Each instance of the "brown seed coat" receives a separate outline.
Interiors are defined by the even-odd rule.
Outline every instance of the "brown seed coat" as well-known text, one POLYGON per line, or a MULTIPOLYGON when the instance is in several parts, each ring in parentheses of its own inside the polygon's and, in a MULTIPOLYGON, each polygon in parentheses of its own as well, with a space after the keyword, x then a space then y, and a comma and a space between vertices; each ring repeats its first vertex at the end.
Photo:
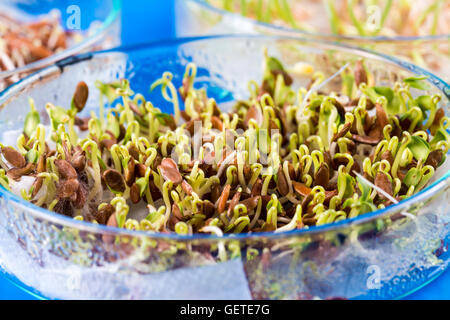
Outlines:
POLYGON ((161 163, 158 167, 159 171, 160 170, 161 174, 166 181, 170 181, 174 183, 175 184, 179 184, 181 183, 183 179, 180 173, 177 165, 174 160, 173 160, 169 158, 164 158, 161 162, 161 163))
POLYGON ((135 204, 139 202, 140 200, 140 190, 137 184, 135 183, 133 183, 130 189, 130 197, 131 201, 135 204))
POLYGON ((58 198, 61 199, 65 199, 69 198, 74 194, 75 194, 79 187, 79 183, 77 179, 73 179, 63 180, 62 180, 59 185, 58 192, 58 198))
POLYGON ((86 104, 89 94, 89 90, 87 85, 84 81, 80 81, 77 85, 73 98, 73 101, 74 105, 78 111, 79 112, 81 112, 84 108, 86 104))
POLYGON ((24 156, 14 149, 10 147, 3 147, 1 150, 4 157, 13 167, 20 168, 24 167, 27 164, 24 156))
MULTIPOLYGON (((378 171, 376 175, 374 184, 388 194, 392 196, 393 194, 393 190, 391 181, 390 181, 388 175, 381 171, 378 171)), ((384 194, 378 193, 379 196, 384 199, 388 198, 383 195, 384 194)))
POLYGON ((31 174, 34 170, 35 168, 34 164, 30 163, 28 163, 25 167, 19 168, 12 168, 7 171, 7 176, 12 179, 17 180, 21 178, 23 176, 31 174))
POLYGON ((286 178, 283 170, 281 165, 280 165, 278 170, 277 177, 277 188, 280 193, 282 196, 286 196, 289 192, 289 187, 288 182, 286 178))
POLYGON ((70 179, 77 178, 77 173, 73 166, 66 160, 60 159, 54 161, 57 168, 59 173, 63 179, 70 179))
POLYGON ((217 201, 216 205, 218 213, 222 213, 225 209, 226 204, 228 199, 231 187, 229 184, 225 186, 220 197, 217 201))
POLYGON ((114 191, 123 193, 124 192, 126 188, 124 179, 122 175, 117 171, 113 169, 108 169, 103 173, 103 177, 105 181, 106 184, 114 191))

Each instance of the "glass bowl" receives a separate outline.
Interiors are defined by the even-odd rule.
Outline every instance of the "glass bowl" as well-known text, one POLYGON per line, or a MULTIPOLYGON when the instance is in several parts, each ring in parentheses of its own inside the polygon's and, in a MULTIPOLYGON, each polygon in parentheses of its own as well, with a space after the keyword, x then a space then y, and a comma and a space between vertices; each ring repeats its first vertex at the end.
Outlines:
POLYGON ((35 22, 44 16, 53 15, 60 16, 61 26, 67 31, 81 33, 82 39, 77 38, 69 45, 67 49, 60 51, 46 58, 30 63, 18 68, 2 71, 0 69, 0 90, 10 84, 15 82, 20 78, 32 72, 69 56, 90 50, 100 50, 114 47, 120 45, 121 14, 121 0, 103 0, 100 7, 93 1, 84 0, 75 2, 66 0, 4 0, 0 5, 0 9, 2 13, 24 22, 35 22))
MULTIPOLYGON (((382 210, 332 224, 280 233, 271 232, 217 236, 202 234, 190 236, 125 230, 79 221, 40 208, 0 188, 0 263, 5 273, 25 284, 27 288, 50 298, 77 299, 262 299, 344 298, 365 299, 402 297, 431 281, 445 269, 450 259, 446 249, 450 239, 450 170, 442 165, 434 182, 415 196, 382 210)), ((127 77, 134 91, 142 93, 156 106, 167 112, 171 110, 158 91, 149 92, 150 84, 166 71, 172 71, 174 84, 180 87, 186 64, 193 61, 198 65, 196 87, 203 87, 224 109, 228 102, 247 96, 247 82, 252 79, 262 79, 264 48, 288 66, 300 61, 306 62, 329 76, 345 63, 353 63, 362 57, 379 84, 390 85, 399 78, 420 75, 429 75, 430 93, 439 93, 442 97, 441 104, 448 116, 450 112, 450 86, 421 68, 387 56, 338 44, 296 38, 256 36, 224 36, 188 38, 82 54, 64 60, 40 70, 0 93, 0 142, 12 145, 10 133, 22 129, 24 118, 28 111, 27 98, 32 97, 41 112, 48 101, 67 108, 77 82, 84 80, 93 89, 95 80, 112 81, 127 77)), ((99 95, 92 89, 84 113, 98 111, 99 95)), ((306 85, 309 79, 296 79, 300 85, 306 85)), ((48 121, 43 111, 41 120, 45 125, 48 121)))
MULTIPOLYGON (((283 24, 278 23, 274 24, 263 22, 229 11, 210 5, 214 1, 196 0, 176 0, 176 31, 178 36, 187 36, 221 34, 238 33, 258 33, 268 35, 282 35, 295 36, 332 41, 337 41, 359 46, 401 58, 433 72, 448 82, 450 78, 450 30, 445 34, 427 34, 419 36, 403 36, 381 35, 371 36, 349 35, 336 35, 325 29, 299 29, 283 24)), ((304 3, 309 1, 318 7, 311 15, 314 24, 318 27, 329 24, 328 13, 324 3, 333 3, 337 8, 340 3, 345 7, 349 2, 344 0, 336 1, 316 1, 310 0, 302 1, 298 0, 292 1, 288 0, 288 2, 304 3)), ((401 22, 402 12, 394 11, 392 7, 387 19, 388 21, 391 15, 397 17, 401 22)), ((236 4, 240 1, 230 1, 236 4)), ((444 14, 442 20, 447 18, 444 14)))

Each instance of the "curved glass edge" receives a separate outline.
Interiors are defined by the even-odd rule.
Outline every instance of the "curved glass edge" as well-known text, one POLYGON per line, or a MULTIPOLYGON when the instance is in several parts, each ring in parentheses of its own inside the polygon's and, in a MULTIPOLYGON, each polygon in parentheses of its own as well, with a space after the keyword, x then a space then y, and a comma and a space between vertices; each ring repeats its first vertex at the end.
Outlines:
MULTIPOLYGON (((56 298, 50 298, 43 294, 38 290, 25 284, 13 274, 7 271, 0 266, 0 276, 19 289, 30 295, 38 300, 59 300, 56 298)), ((417 292, 425 287, 429 285, 441 276, 447 269, 448 265, 443 268, 439 268, 435 273, 431 275, 429 279, 420 285, 412 289, 397 296, 391 298, 391 300, 398 300, 407 299, 407 297, 417 292)), ((363 296, 356 296, 349 299, 352 300, 367 300, 367 297, 363 296)))
POLYGON ((395 37, 381 36, 368 37, 360 36, 335 35, 333 34, 309 32, 304 30, 289 28, 255 20, 241 15, 237 13, 227 11, 213 6, 203 0, 181 0, 194 3, 204 8, 204 9, 212 11, 223 16, 231 17, 237 19, 242 19, 255 25, 265 28, 271 29, 282 32, 320 38, 324 39, 333 39, 351 41, 369 41, 377 42, 390 41, 394 42, 400 41, 404 42, 420 40, 424 41, 431 40, 443 40, 447 39, 450 40, 450 34, 419 36, 399 36, 395 37))
POLYGON ((438 278, 447 270, 448 266, 447 264, 445 267, 445 268, 440 269, 427 280, 429 281, 426 281, 422 284, 411 290, 402 294, 397 297, 396 297, 392 300, 400 300, 404 299, 413 294, 417 292, 427 286, 433 282, 438 278))
POLYGON ((70 56, 79 53, 83 50, 87 48, 98 41, 107 33, 114 28, 114 23, 120 19, 120 15, 122 6, 122 0, 113 0, 113 8, 112 10, 103 22, 101 26, 97 29, 96 33, 84 40, 80 43, 61 52, 53 55, 47 58, 39 60, 35 62, 26 65, 22 67, 11 70, 0 72, 0 80, 22 72, 28 72, 39 69, 57 62, 70 56))
MULTIPOLYGON (((210 234, 180 235, 176 234, 152 233, 145 231, 128 230, 104 225, 95 225, 89 222, 76 220, 53 212, 37 206, 8 191, 0 185, 0 196, 28 209, 35 215, 40 218, 69 227, 76 228, 90 232, 102 232, 113 235, 121 235, 136 236, 181 241, 206 240, 249 240, 263 237, 267 239, 273 239, 316 234, 328 231, 335 231, 340 228, 363 224, 372 220, 406 208, 416 203, 427 200, 432 195, 450 186, 450 170, 439 179, 416 194, 396 204, 363 215, 324 225, 311 227, 307 229, 297 229, 280 233, 270 232, 261 232, 241 234, 225 234, 221 236, 210 234)), ((64 72, 65 66, 92 59, 97 55, 173 46, 200 41, 227 39, 247 39, 281 41, 300 41, 320 44, 326 48, 345 50, 392 64, 414 73, 429 76, 427 80, 444 93, 450 101, 450 85, 435 75, 415 65, 390 56, 369 50, 335 42, 330 42, 314 39, 285 36, 243 35, 235 35, 221 35, 190 37, 130 45, 83 54, 63 59, 28 76, 9 87, 0 93, 0 109, 10 97, 35 81, 56 72, 64 72)))
POLYGON ((0 276, 14 286, 28 294, 33 297, 39 300, 50 300, 37 290, 33 288, 28 286, 21 281, 15 276, 0 266, 0 276))

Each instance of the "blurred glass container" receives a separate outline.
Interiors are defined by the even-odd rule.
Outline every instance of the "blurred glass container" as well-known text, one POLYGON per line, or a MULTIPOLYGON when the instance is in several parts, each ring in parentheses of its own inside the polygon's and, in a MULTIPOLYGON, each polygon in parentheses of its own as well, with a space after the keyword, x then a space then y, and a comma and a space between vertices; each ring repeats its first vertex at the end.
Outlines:
MULTIPOLYGON (((356 7, 355 1, 341 0, 337 1, 323 0, 301 0, 259 1, 263 3, 271 2, 278 5, 281 11, 276 21, 270 21, 276 17, 270 14, 263 17, 257 16, 248 6, 245 16, 241 15, 241 3, 250 3, 252 0, 176 0, 176 31, 178 36, 188 36, 235 33, 259 33, 267 35, 280 35, 297 36, 309 38, 348 43, 398 57, 431 71, 448 82, 450 78, 450 5, 448 1, 396 1, 384 0, 372 2, 372 6, 367 6, 363 9, 368 11, 365 17, 357 16, 354 24, 349 16, 351 6, 356 7), (390 28, 386 28, 387 32, 366 31, 361 28, 370 29, 369 23, 373 22, 375 26, 380 25, 375 21, 385 21, 384 25, 394 26, 402 25, 402 34, 398 34, 390 28), (424 31, 417 31, 412 34, 407 33, 414 29, 412 19, 403 11, 406 5, 419 17, 413 21, 423 21, 424 31), (335 22, 345 15, 350 22, 343 26, 335 22), (282 11, 284 3, 290 6, 292 10, 282 11), (386 18, 382 18, 385 8, 390 8, 386 18), (228 10, 222 10, 224 4, 228 6, 228 10), (329 12, 336 12, 335 17, 329 12), (312 10, 304 10, 308 6, 312 10), (359 25, 360 30, 354 26, 359 25), (441 27, 435 29, 434 25, 441 27)), ((260 2, 252 1, 254 7, 260 2)), ((356 2, 362 5, 367 2, 356 2)), ((277 12, 275 6, 272 11, 277 12)))
MULTIPOLYGON (((280 233, 233 234, 222 237, 203 234, 187 236, 118 229, 75 220, 40 208, 1 188, 0 193, 0 265, 8 275, 48 298, 81 299, 297 299, 318 297, 323 299, 340 297, 358 299, 400 298, 436 278, 448 265, 450 254, 446 249, 450 240, 450 171, 447 163, 436 174, 436 180, 416 195, 388 208, 332 224, 280 233), (115 237, 114 243, 104 242, 105 237, 115 237)), ((149 93, 149 85, 165 72, 171 71, 175 85, 180 87, 186 65, 191 61, 198 65, 196 87, 203 87, 222 107, 231 101, 247 96, 247 81, 261 78, 265 47, 288 67, 300 61, 308 63, 328 77, 346 63, 354 64, 361 57, 379 85, 390 86, 403 77, 429 75, 430 93, 439 93, 442 97, 440 104, 450 116, 450 85, 419 68, 391 57, 346 46, 296 38, 257 36, 229 36, 184 39, 83 54, 47 67, 15 84, 0 94, 0 141, 8 145, 8 132, 21 131, 28 109, 27 98, 32 97, 41 112, 44 126, 49 123, 43 108, 47 102, 67 107, 77 83, 82 79, 93 89, 95 80, 108 81, 129 78, 133 91, 142 93, 155 105, 168 113, 170 105, 156 92, 149 93)), ((84 114, 98 111, 99 95, 92 89, 84 114)), ((306 85, 310 78, 299 77, 294 80, 300 85, 306 85)), ((326 86, 340 84, 340 77, 326 86)))
MULTIPOLYGON (((70 37, 66 36, 68 44, 66 49, 58 51, 47 57, 24 65, 20 67, 8 66, 0 69, 0 90, 13 83, 31 72, 53 63, 66 57, 88 51, 105 49, 114 47, 120 44, 121 22, 121 0, 104 0, 99 6, 97 2, 84 0, 75 2, 66 0, 3 0, 0 5, 1 15, 5 24, 11 18, 22 23, 41 23, 43 18, 47 21, 59 21, 60 25, 70 37)), ((9 41, 4 40, 0 45, 7 46, 9 41)), ((18 49, 23 50, 23 42, 18 49)), ((21 30, 14 31, 20 34, 21 30)))

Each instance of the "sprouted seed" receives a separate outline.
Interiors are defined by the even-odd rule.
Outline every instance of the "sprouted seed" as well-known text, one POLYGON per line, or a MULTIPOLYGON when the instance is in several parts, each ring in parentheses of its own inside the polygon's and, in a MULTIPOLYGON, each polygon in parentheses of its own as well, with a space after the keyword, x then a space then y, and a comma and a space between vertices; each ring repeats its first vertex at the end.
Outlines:
MULTIPOLYGON (((72 30, 68 31, 64 30, 61 20, 61 13, 54 9, 51 13, 40 16, 38 20, 30 22, 21 21, 19 17, 14 17, 10 14, 4 13, 0 13, 0 71, 8 71, 23 67, 36 61, 47 58, 72 46, 84 39, 84 33, 72 30)), ((4 79, 0 79, 0 90, 17 81, 26 74, 14 74, 4 79)))
MULTIPOLYGON (((120 228, 158 232, 172 232, 184 235, 202 232, 217 234, 269 231, 280 232, 337 222, 383 208, 413 195, 425 187, 445 158, 450 145, 449 120, 440 104, 440 96, 427 94, 428 86, 424 77, 411 77, 400 80, 391 87, 378 86, 362 60, 344 65, 333 77, 351 78, 355 89, 348 93, 348 81, 343 81, 341 92, 326 92, 327 79, 323 74, 313 73, 309 87, 294 90, 294 77, 289 74, 279 60, 266 54, 262 83, 249 83, 250 96, 247 100, 236 101, 230 112, 222 111, 214 99, 207 96, 206 89, 195 89, 196 64, 187 65, 181 86, 177 91, 169 71, 151 85, 151 90, 160 90, 163 97, 173 104, 174 115, 162 112, 141 94, 133 92, 128 80, 95 84, 105 101, 115 102, 108 108, 101 104, 99 115, 92 113, 89 118, 80 118, 79 113, 85 109, 89 93, 87 83, 79 82, 67 109, 48 103, 45 108, 50 119, 50 128, 43 126, 33 101, 15 148, 1 145, 0 180, 2 187, 9 189, 36 205, 73 218, 120 228), (413 95, 412 89, 422 93, 413 95)), ((104 236, 104 241, 112 241, 114 237, 104 236)))

